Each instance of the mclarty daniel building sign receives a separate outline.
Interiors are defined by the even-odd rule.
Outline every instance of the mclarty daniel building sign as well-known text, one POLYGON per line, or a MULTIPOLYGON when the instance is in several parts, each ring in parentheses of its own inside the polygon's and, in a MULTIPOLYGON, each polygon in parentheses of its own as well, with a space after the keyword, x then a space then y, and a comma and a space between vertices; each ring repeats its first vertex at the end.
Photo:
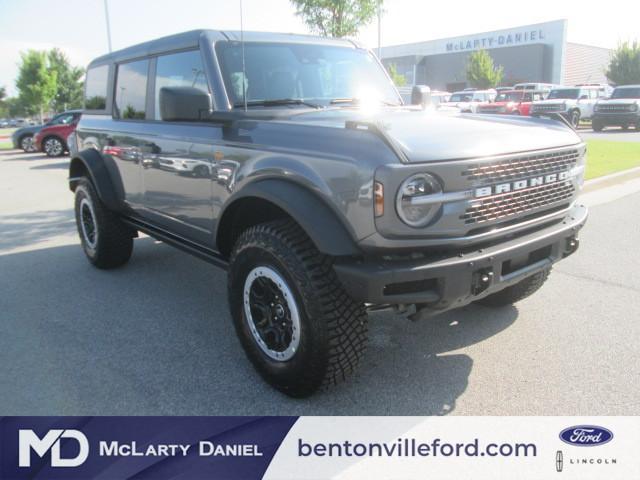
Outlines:
POLYGON ((543 42, 545 39, 545 31, 542 27, 538 29, 510 32, 502 34, 470 38, 464 38, 446 43, 446 52, 469 50, 484 49, 488 49, 501 46, 517 45, 532 42, 543 42))
POLYGON ((381 57, 385 65, 394 63, 399 72, 405 76, 409 83, 423 83, 435 88, 444 88, 454 83, 460 83, 466 80, 465 69, 467 56, 473 51, 483 49, 489 51, 495 63, 503 66, 506 78, 515 81, 530 81, 554 83, 562 83, 564 72, 567 23, 566 19, 537 24, 517 27, 502 30, 386 47, 381 48, 381 57))

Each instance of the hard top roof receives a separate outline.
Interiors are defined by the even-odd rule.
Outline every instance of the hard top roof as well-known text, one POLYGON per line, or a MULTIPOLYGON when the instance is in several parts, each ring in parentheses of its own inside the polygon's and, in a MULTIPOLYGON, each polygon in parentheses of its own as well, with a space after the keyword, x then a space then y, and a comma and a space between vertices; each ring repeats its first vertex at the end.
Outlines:
MULTIPOLYGON (((240 41, 241 31, 226 31, 202 29, 198 29, 156 39, 135 45, 98 57, 91 62, 90 66, 119 62, 174 50, 193 48, 198 47, 201 37, 210 42, 219 41, 240 41)), ((263 32, 246 31, 242 33, 245 42, 269 42, 318 44, 348 47, 360 47, 359 43, 349 40, 329 38, 309 35, 263 32)))

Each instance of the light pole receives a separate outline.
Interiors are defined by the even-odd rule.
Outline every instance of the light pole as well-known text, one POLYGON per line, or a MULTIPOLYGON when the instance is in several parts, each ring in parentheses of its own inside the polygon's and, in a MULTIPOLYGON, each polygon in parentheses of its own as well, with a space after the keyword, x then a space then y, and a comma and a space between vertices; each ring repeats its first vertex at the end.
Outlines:
POLYGON ((377 8, 378 26, 378 42, 377 55, 380 60, 381 58, 381 5, 382 1, 380 0, 378 2, 377 8))
POLYGON ((110 29, 109 13, 108 8, 108 0, 104 0, 104 8, 105 12, 106 26, 108 45, 108 49, 109 53, 112 52, 111 34, 110 29))

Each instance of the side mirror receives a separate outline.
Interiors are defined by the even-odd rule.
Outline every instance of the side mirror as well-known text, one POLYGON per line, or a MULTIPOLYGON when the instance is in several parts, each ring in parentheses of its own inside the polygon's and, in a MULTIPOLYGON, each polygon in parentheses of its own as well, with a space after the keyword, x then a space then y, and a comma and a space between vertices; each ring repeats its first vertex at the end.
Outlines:
POLYGON ((425 85, 416 85, 412 87, 411 98, 411 105, 419 105, 423 107, 423 108, 431 103, 431 91, 429 87, 425 85))
POLYGON ((210 94, 196 88, 190 87, 161 87, 159 96, 160 114, 162 120, 167 121, 189 120, 196 121, 206 118, 212 110, 212 103, 210 94))

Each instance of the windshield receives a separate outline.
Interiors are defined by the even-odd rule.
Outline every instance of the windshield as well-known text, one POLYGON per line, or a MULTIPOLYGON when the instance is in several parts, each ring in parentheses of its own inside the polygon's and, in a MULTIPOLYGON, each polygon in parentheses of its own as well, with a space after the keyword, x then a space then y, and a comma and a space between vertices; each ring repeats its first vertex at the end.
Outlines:
POLYGON ((342 100, 352 99, 365 101, 370 100, 391 104, 401 104, 400 99, 395 88, 377 61, 368 51, 354 48, 292 43, 279 43, 245 42, 244 49, 246 75, 243 77, 241 44, 237 42, 217 42, 216 48, 226 88, 232 103, 237 106, 243 103, 243 84, 247 102, 260 102, 286 99, 305 100, 311 104, 326 105, 337 99, 342 100))
POLYGON ((547 99, 579 99, 580 89, 553 89, 548 95, 547 99))
POLYGON ((473 99, 473 94, 471 93, 455 93, 450 96, 449 102, 469 102, 473 99))
POLYGON ((612 99, 636 99, 640 98, 640 87, 635 88, 616 88, 611 96, 612 99))

